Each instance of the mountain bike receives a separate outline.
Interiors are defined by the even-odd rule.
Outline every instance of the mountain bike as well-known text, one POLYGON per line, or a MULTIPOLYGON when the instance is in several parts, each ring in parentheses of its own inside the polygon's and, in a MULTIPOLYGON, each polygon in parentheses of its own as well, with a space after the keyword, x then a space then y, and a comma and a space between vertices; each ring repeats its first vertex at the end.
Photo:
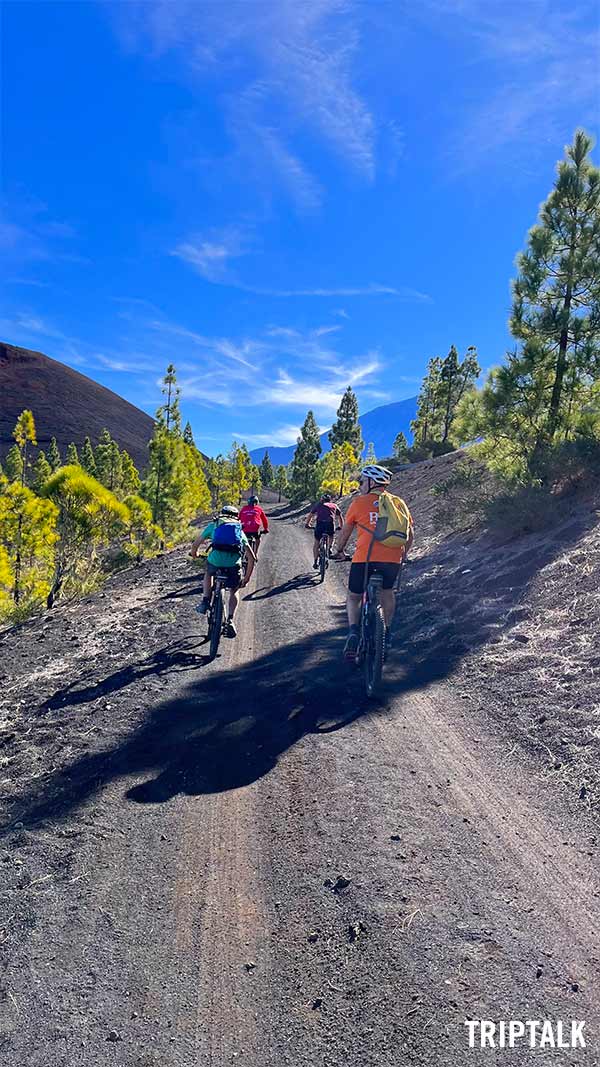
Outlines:
MULTIPOLYGON (((383 609, 380 600, 383 578, 382 574, 374 573, 366 581, 361 609, 359 640, 356 661, 363 669, 366 693, 369 698, 377 696, 381 685, 385 651, 386 628, 383 609)), ((365 576, 369 573, 366 566, 365 576)))
POLYGON ((329 565, 329 552, 328 535, 325 534, 321 536, 319 543, 319 551, 318 558, 320 582, 324 582, 325 578, 325 575, 329 565))
POLYGON ((228 578, 228 574, 222 571, 217 571, 214 580, 208 614, 208 637, 210 642, 209 653, 211 660, 216 657, 220 641, 225 625, 224 592, 228 578))

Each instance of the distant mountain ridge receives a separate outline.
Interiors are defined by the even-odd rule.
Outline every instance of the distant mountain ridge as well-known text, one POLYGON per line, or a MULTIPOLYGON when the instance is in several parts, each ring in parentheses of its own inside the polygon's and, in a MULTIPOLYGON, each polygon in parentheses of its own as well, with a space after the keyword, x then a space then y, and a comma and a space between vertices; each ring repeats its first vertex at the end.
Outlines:
MULTIPOLYGON (((376 456, 383 458, 391 456, 393 443, 398 433, 403 432, 410 444, 412 437, 409 425, 416 415, 417 397, 413 397, 377 407, 359 417, 365 448, 372 441, 376 456)), ((296 444, 288 446, 266 446, 251 450, 250 455, 254 463, 260 463, 267 450, 271 461, 275 465, 287 465, 292 461, 296 444)), ((330 451, 330 446, 327 430, 320 437, 323 452, 330 451)))
POLYGON ((0 342, 0 457, 4 457, 13 443, 12 434, 17 418, 25 408, 33 411, 39 448, 46 449, 53 435, 56 439, 63 457, 71 440, 80 448, 87 434, 96 444, 103 427, 107 428, 120 447, 127 450, 139 470, 143 471, 148 461, 148 443, 153 434, 154 420, 144 412, 110 390, 75 370, 39 352, 0 342))

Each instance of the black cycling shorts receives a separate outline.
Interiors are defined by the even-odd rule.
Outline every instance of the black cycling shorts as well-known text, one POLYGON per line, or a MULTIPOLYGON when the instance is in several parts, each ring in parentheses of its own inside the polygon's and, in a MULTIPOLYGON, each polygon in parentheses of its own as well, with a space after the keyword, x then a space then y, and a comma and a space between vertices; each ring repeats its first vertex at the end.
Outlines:
POLYGON ((317 521, 315 527, 315 540, 320 541, 321 537, 325 535, 330 536, 334 536, 334 524, 333 520, 324 520, 322 521, 317 521))
POLYGON ((348 588, 350 592, 357 594, 362 594, 365 587, 365 567, 368 567, 368 577, 377 572, 383 576, 383 581, 382 585, 383 589, 392 589, 399 572, 400 567, 400 563, 380 562, 372 562, 368 564, 362 563, 352 563, 350 568, 348 588))
POLYGON ((207 562, 207 573, 213 577, 219 572, 227 573, 227 580, 224 588, 237 590, 241 585, 243 578, 242 568, 240 564, 230 567, 216 566, 207 562))

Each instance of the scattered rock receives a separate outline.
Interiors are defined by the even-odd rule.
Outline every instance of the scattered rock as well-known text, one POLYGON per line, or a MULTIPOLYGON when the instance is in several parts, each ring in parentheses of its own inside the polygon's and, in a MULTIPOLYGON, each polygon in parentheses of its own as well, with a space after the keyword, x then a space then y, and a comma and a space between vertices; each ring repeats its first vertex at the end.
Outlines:
POLYGON ((107 1037, 106 1041, 117 1042, 122 1040, 122 1036, 118 1031, 113 1029, 110 1032, 107 1037))
POLYGON ((531 639, 526 635, 521 633, 517 633, 512 635, 513 640, 523 644, 528 643, 531 639))
POLYGON ((587 789, 585 785, 582 785, 580 789, 579 795, 579 799, 584 800, 587 794, 587 789))
POLYGON ((542 977, 543 971, 542 965, 538 965, 537 969, 536 970, 536 979, 538 979, 542 977))
POLYGON ((315 1010, 319 1009, 322 1005, 323 1001, 322 1002, 322 998, 318 997, 313 1000, 312 1005, 312 1009, 315 1010))
POLYGON ((343 876, 338 876, 335 882, 332 887, 334 892, 338 892, 342 891, 347 888, 351 884, 351 880, 343 876))
POLYGON ((401 839, 400 835, 398 834, 393 834, 389 836, 392 841, 400 841, 401 839))
POLYGON ((246 972, 250 973, 255 969, 256 965, 254 962, 250 961, 246 962, 245 966, 246 972))
POLYGON ((573 982, 572 984, 571 982, 571 989, 574 993, 579 991, 579 985, 577 982, 573 982))
POLYGON ((314 931, 308 934, 308 942, 310 943, 314 943, 318 941, 319 936, 318 932, 314 931))
POLYGON ((360 921, 348 925, 348 938, 351 943, 355 943, 359 939, 361 935, 367 932, 366 926, 360 921))

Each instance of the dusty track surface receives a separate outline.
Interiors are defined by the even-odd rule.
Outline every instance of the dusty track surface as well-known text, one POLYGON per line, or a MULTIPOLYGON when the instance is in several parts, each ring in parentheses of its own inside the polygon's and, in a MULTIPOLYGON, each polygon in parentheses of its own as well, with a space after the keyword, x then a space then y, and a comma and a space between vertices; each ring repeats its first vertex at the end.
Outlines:
POLYGON ((414 670, 400 639, 387 667, 385 691, 376 705, 362 699, 359 679, 340 665, 346 565, 332 564, 323 586, 310 571, 310 538, 286 510, 276 513, 254 577, 238 611, 239 638, 223 642, 217 661, 208 664, 196 605, 198 579, 189 560, 177 552, 111 580, 102 593, 7 634, 3 642, 0 788, 8 826, 0 846, 2 972, 0 998, 0 1051, 9 1067, 221 1067, 228 1064, 343 1067, 488 1064, 498 1053, 469 1049, 464 1019, 584 1019, 588 1044, 586 1051, 504 1052, 508 1062, 600 1064, 600 887, 594 812, 575 804, 504 728, 486 715, 483 693, 473 702, 461 678, 414 670))

